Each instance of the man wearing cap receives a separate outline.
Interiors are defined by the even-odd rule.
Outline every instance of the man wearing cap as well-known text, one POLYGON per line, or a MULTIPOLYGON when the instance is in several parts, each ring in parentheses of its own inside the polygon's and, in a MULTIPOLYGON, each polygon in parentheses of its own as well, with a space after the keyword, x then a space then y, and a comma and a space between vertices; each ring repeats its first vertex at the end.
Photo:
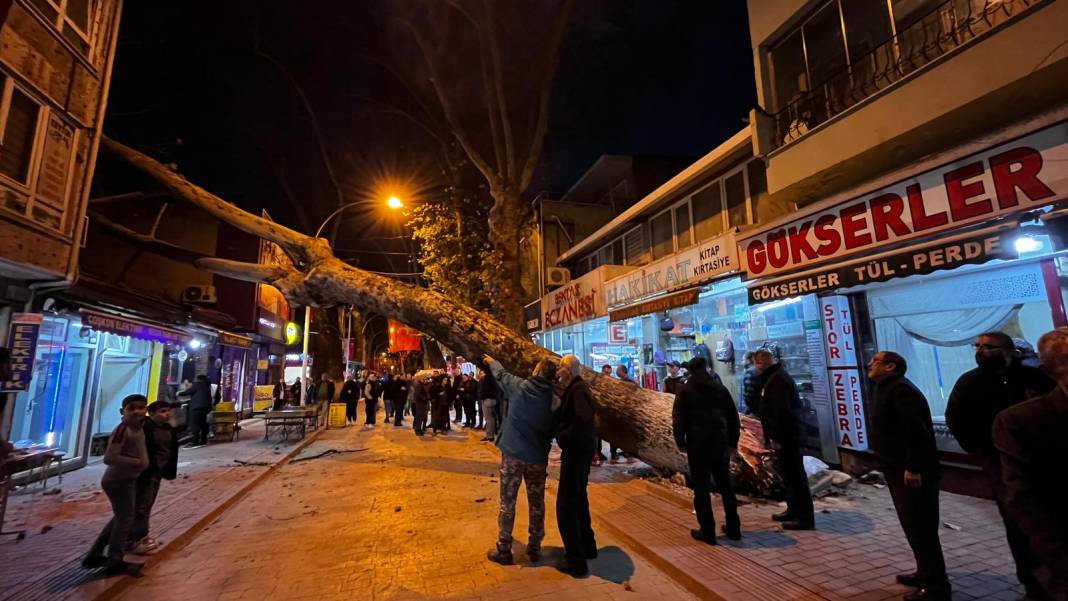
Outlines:
POLYGON ((686 381, 680 372, 681 364, 677 361, 673 361, 667 365, 668 375, 664 380, 664 392, 670 394, 677 394, 679 386, 686 381))
POLYGON ((680 385, 674 401, 672 418, 673 434, 679 450, 686 453, 690 471, 690 484, 694 491, 694 506, 700 529, 691 531, 692 538, 710 545, 716 545, 715 523, 711 500, 710 478, 714 480, 722 499, 725 513, 725 533, 732 541, 741 539, 740 521, 737 511, 737 502, 730 475, 730 459, 732 451, 736 450, 740 434, 740 421, 734 401, 725 387, 711 377, 706 359, 698 357, 684 365, 690 375, 689 379, 680 385))

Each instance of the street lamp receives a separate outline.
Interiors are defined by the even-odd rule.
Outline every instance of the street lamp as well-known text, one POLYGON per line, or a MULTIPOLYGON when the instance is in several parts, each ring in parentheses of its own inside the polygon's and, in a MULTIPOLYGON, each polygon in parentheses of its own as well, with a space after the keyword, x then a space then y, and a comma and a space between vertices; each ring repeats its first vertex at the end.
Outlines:
POLYGON ((315 234, 315 238, 319 238, 324 228, 330 221, 332 219, 346 209, 359 204, 363 204, 363 201, 356 201, 343 205, 330 214, 320 225, 315 234))
POLYGON ((387 206, 391 209, 395 210, 403 208, 404 204, 397 196, 393 195, 388 198, 386 202, 387 206))

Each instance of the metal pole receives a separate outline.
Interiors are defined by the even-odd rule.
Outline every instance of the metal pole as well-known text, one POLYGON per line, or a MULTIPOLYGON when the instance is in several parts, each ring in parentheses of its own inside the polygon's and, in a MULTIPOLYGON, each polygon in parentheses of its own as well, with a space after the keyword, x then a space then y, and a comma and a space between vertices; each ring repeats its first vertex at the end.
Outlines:
POLYGON ((343 375, 347 378, 348 375, 349 363, 351 359, 350 355, 351 337, 351 329, 352 307, 350 306, 346 309, 345 341, 343 375))
POLYGON ((300 406, 304 408, 307 404, 307 393, 309 385, 308 374, 308 361, 310 330, 310 326, 311 306, 305 306, 303 341, 302 360, 302 381, 300 406))

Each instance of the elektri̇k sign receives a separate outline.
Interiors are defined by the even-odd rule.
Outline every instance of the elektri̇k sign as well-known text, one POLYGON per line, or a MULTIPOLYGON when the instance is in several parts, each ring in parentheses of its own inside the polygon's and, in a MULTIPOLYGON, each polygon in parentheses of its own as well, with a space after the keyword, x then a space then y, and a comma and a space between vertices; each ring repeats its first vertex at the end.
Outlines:
POLYGON ((786 225, 741 240, 740 247, 748 279, 795 271, 838 258, 872 252, 877 248, 986 221, 996 217, 1032 210, 1068 198, 1068 121, 1039 131, 894 184, 807 215, 786 225))

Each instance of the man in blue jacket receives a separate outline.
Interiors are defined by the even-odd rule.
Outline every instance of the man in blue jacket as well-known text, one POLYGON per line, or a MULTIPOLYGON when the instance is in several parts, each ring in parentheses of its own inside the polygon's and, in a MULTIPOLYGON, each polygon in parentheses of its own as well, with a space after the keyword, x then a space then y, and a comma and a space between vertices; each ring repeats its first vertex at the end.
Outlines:
POLYGON ((551 361, 543 359, 535 367, 531 377, 524 379, 510 374, 493 357, 485 356, 484 361, 509 403, 509 410, 496 443, 502 452, 500 486, 499 537, 495 548, 487 553, 488 560, 508 566, 514 562, 512 548, 516 501, 520 484, 525 481, 530 514, 527 556, 531 562, 539 562, 541 554, 541 542, 544 537, 545 505, 544 500, 548 458, 553 432, 552 413, 553 383, 556 367, 551 361))

